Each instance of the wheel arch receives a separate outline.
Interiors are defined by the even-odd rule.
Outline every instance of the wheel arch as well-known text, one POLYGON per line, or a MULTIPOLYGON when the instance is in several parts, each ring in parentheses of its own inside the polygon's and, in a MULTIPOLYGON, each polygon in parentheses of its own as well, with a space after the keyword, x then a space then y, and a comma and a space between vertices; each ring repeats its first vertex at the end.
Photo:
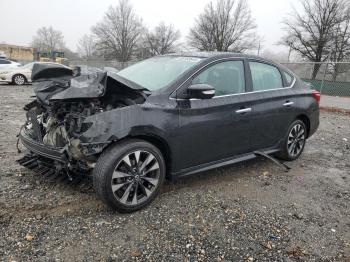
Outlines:
POLYGON ((169 144, 162 138, 156 135, 147 134, 145 135, 138 135, 128 136, 123 139, 134 138, 135 138, 143 140, 152 144, 158 148, 161 152, 164 158, 166 166, 166 178, 167 180, 171 180, 171 169, 172 163, 171 150, 169 144))
MULTIPOLYGON (((120 139, 116 140, 115 140, 107 146, 107 148, 117 143, 130 139, 138 139, 143 140, 153 145, 158 148, 161 152, 164 158, 166 166, 166 177, 167 181, 172 179, 171 173, 172 167, 172 159, 171 150, 169 145, 164 139, 159 136, 152 134, 136 134, 132 135, 130 134, 120 139)), ((105 149, 103 151, 107 149, 105 147, 105 149)))
POLYGON ((303 123, 305 124, 307 131, 306 129, 307 133, 307 137, 309 136, 310 130, 310 120, 308 116, 304 114, 301 114, 297 116, 296 119, 298 119, 302 121, 303 121, 303 123))

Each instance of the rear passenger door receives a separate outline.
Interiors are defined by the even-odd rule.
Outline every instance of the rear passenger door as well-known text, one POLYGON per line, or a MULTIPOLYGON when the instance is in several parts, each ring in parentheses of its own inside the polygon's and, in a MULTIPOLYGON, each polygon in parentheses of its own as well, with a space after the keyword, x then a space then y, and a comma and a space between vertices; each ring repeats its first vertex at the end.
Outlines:
POLYGON ((292 85, 294 79, 289 79, 289 86, 281 70, 275 65, 259 61, 249 60, 249 67, 251 75, 251 89, 249 93, 247 93, 247 99, 252 107, 251 120, 255 127, 253 135, 252 133, 251 142, 252 150, 266 149, 276 147, 286 134, 288 126, 292 122, 294 106, 292 85))

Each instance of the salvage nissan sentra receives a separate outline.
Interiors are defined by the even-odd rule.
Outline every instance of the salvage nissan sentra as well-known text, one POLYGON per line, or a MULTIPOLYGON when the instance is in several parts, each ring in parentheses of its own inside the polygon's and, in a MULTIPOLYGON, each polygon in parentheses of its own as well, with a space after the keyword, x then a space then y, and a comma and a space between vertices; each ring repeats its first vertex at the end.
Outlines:
POLYGON ((95 191, 106 204, 121 212, 130 212, 140 209, 152 201, 158 193, 165 179, 171 179, 254 158, 258 155, 273 155, 288 161, 298 158, 304 149, 306 139, 315 132, 319 124, 319 109, 320 93, 314 90, 285 67, 257 57, 228 53, 191 53, 159 56, 142 61, 116 73, 101 71, 86 74, 78 73, 66 68, 61 68, 50 65, 38 65, 33 69, 32 80, 34 84, 35 100, 25 106, 27 120, 20 130, 19 139, 29 151, 18 163, 48 176, 63 176, 73 183, 83 176, 92 177, 95 191))

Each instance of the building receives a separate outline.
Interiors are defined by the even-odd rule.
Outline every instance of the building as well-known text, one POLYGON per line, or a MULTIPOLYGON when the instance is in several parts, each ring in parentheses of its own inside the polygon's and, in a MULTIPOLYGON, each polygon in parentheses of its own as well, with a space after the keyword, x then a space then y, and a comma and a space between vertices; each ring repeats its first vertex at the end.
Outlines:
POLYGON ((33 56, 34 49, 32 47, 28 47, 12 45, 4 44, 0 44, 0 53, 4 53, 8 59, 12 59, 16 60, 20 62, 28 62, 33 61, 34 57, 33 56))

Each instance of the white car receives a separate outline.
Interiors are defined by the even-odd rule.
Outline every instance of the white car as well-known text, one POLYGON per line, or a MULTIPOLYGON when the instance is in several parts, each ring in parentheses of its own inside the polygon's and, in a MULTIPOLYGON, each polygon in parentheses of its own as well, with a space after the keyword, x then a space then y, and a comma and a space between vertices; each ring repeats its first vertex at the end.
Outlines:
POLYGON ((16 68, 20 66, 22 65, 20 63, 9 60, 8 59, 0 58, 0 69, 7 68, 16 68))
POLYGON ((2 82, 13 83, 11 84, 21 85, 32 82, 31 81, 31 77, 32 71, 34 64, 38 63, 43 64, 52 64, 64 67, 67 67, 63 65, 57 63, 49 62, 33 62, 26 64, 26 65, 15 68, 6 68, 4 69, 0 68, 0 83, 2 82))

